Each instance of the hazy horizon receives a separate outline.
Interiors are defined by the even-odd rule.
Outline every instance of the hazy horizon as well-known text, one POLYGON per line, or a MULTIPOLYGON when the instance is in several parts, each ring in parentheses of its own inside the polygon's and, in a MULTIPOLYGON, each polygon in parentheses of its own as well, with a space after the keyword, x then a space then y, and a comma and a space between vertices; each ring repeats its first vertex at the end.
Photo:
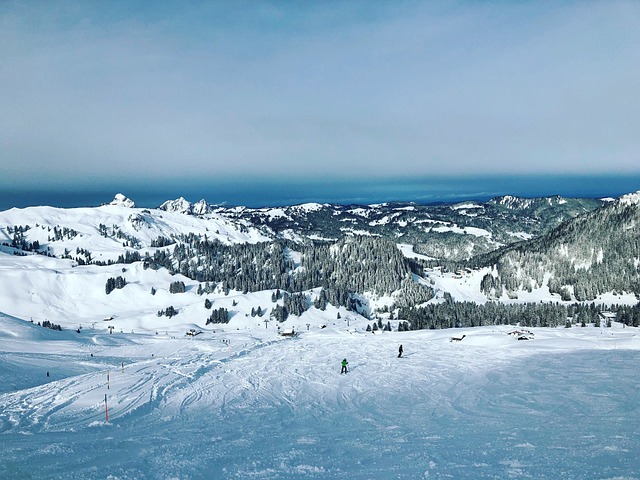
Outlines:
POLYGON ((270 179, 261 181, 245 180, 211 182, 193 180, 189 182, 125 182, 105 186, 101 188, 77 185, 67 189, 45 188, 15 189, 3 189, 0 193, 0 210, 43 205, 67 208, 99 205, 110 202, 117 193, 122 193, 135 202, 138 207, 155 208, 165 201, 183 197, 192 202, 204 199, 211 204, 234 206, 261 207, 285 206, 311 202, 341 204, 366 204, 386 202, 447 203, 469 200, 484 200, 503 195, 511 195, 530 198, 557 195, 568 197, 586 197, 590 198, 615 197, 640 190, 640 175, 564 175, 560 176, 517 176, 433 177, 408 179, 390 178, 385 181, 378 179, 351 179, 316 181, 299 179, 295 182, 270 179))

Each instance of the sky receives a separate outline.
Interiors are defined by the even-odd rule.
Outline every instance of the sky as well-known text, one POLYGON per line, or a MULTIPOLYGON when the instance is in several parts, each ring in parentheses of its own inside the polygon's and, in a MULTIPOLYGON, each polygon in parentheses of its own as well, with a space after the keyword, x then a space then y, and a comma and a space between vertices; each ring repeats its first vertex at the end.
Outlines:
POLYGON ((414 179, 427 176, 616 174, 637 176, 640 172, 640 1, 572 2, 478 1, 332 1, 146 2, 140 1, 84 2, 2 1, 0 6, 0 189, 31 188, 99 188, 124 182, 245 182, 262 177, 285 182, 392 178, 414 179))

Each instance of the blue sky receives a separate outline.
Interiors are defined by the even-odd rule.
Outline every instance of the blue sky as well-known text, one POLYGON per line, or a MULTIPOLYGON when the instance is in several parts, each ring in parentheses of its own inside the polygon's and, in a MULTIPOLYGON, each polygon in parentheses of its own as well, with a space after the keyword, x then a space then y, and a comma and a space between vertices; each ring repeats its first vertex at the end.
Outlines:
POLYGON ((640 174, 640 1, 577 2, 475 1, 443 2, 394 1, 298 2, 41 2, 3 1, 0 5, 0 188, 115 184, 137 178, 141 181, 250 179, 257 178, 344 180, 359 178, 476 175, 576 174, 640 174))

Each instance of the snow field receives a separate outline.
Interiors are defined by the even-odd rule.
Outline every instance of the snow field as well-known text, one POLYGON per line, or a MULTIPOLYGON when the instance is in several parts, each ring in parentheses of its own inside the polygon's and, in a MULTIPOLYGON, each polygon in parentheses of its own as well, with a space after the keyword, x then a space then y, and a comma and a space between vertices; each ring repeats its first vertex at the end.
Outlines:
POLYGON ((2 371, 3 383, 12 382, 15 387, 0 394, 0 436, 4 451, 0 467, 1 478, 407 478, 559 478, 592 479, 636 478, 640 465, 633 452, 640 446, 638 396, 635 366, 640 358, 640 339, 636 329, 611 328, 533 329, 535 339, 517 342, 507 327, 413 332, 349 333, 344 325, 304 331, 296 338, 278 337, 272 328, 208 331, 192 339, 162 335, 49 332, 28 322, 2 317, 0 359, 13 367, 2 371), (340 376, 340 360, 347 357, 351 372, 340 376), (104 395, 108 394, 109 422, 105 422, 104 395), (404 344, 404 358, 396 358, 399 344, 404 344), (449 337, 466 335, 462 342, 451 342, 449 337), (26 365, 32 376, 20 375, 26 365), (41 383, 33 384, 39 370, 41 383))

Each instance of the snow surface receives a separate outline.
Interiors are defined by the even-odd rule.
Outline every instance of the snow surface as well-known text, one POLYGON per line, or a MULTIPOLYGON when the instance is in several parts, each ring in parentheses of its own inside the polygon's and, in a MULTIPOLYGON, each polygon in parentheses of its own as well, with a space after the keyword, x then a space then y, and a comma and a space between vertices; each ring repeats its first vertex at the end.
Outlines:
POLYGON ((475 209, 481 209, 485 208, 483 206, 476 203, 470 202, 472 203, 464 203, 452 205, 451 208, 454 210, 475 209))
POLYGON ((510 236, 524 240, 529 240, 535 237, 531 234, 524 232, 505 232, 510 236))
POLYGON ((492 236, 490 232, 484 229, 476 227, 460 227, 456 225, 450 226, 444 226, 436 227, 432 228, 432 232, 433 231, 441 233, 451 232, 459 234, 468 234, 479 237, 486 237, 490 238, 492 236))
POLYGON ((237 330, 231 327, 209 331, 192 339, 159 334, 107 334, 103 329, 55 332, 8 316, 0 316, 0 438, 2 442, 0 478, 130 479, 217 478, 293 479, 298 478, 445 478, 628 479, 639 478, 640 415, 636 367, 640 357, 639 329, 608 328, 532 329, 534 340, 517 341, 509 327, 371 334, 349 328, 342 319, 324 329, 316 325, 294 338, 279 337, 274 327, 237 330), (338 371, 343 357, 349 360, 350 372, 343 376, 338 371), (404 358, 397 358, 398 345, 404 345, 404 358), (463 342, 450 342, 450 337, 464 335, 463 342), (106 422, 105 394, 110 418, 106 422))
POLYGON ((435 258, 414 252, 414 245, 410 244, 406 244, 398 243, 397 246, 404 256, 408 258, 413 258, 425 260, 432 260, 435 258))

